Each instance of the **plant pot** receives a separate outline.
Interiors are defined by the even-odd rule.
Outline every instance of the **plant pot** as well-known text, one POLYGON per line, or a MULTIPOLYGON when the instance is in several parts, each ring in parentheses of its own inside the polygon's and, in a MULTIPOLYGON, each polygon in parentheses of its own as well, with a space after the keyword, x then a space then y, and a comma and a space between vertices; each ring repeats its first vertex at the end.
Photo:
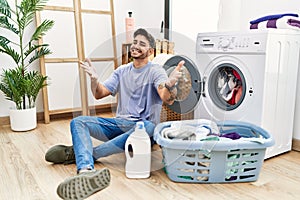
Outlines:
POLYGON ((12 130, 15 131, 27 131, 36 128, 37 124, 37 120, 36 107, 33 108, 21 110, 14 109, 10 109, 10 125, 12 130))

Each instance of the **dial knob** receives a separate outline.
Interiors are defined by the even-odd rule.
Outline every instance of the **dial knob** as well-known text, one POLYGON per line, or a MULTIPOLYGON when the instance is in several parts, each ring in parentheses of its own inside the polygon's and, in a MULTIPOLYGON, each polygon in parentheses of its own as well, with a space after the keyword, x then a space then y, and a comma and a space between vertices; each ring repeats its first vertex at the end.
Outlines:
POLYGON ((229 39, 224 39, 220 41, 220 47, 223 48, 228 48, 229 47, 231 43, 229 39))

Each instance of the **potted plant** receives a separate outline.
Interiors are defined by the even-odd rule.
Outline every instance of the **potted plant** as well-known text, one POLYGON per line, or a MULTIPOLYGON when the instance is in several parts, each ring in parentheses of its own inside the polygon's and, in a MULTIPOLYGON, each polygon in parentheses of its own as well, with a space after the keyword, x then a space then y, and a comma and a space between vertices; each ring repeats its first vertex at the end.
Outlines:
POLYGON ((39 71, 29 70, 29 66, 36 60, 51 53, 48 47, 48 44, 39 44, 38 41, 47 31, 53 27, 55 21, 49 20, 44 20, 33 32, 29 38, 30 33, 27 29, 33 23, 36 11, 41 11, 48 0, 23 0, 21 1, 15 0, 15 5, 10 6, 7 0, 0 0, 0 30, 3 29, 0 34, 0 52, 12 58, 16 65, 12 68, 3 69, 2 73, 0 76, 0 89, 6 97, 6 99, 14 102, 16 108, 10 108, 10 121, 12 130, 17 131, 26 131, 36 128, 36 106, 35 104, 37 96, 40 90, 47 85, 46 81, 48 77, 42 75, 39 71), (6 33, 10 32, 13 39, 1 35, 6 29, 6 33))

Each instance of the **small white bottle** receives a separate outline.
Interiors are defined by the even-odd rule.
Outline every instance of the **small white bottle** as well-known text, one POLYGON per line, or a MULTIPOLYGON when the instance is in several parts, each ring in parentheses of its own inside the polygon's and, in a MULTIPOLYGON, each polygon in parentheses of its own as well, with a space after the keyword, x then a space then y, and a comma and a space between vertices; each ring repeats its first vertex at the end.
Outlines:
POLYGON ((128 17, 125 18, 125 22, 126 34, 126 42, 129 43, 133 42, 133 34, 135 25, 135 21, 133 17, 132 16, 132 12, 128 12, 128 17))
POLYGON ((135 131, 130 135, 126 141, 125 145, 125 149, 126 161, 125 170, 127 178, 147 178, 150 176, 151 160, 151 144, 150 139, 145 129, 144 124, 143 122, 137 122, 136 125, 135 131))

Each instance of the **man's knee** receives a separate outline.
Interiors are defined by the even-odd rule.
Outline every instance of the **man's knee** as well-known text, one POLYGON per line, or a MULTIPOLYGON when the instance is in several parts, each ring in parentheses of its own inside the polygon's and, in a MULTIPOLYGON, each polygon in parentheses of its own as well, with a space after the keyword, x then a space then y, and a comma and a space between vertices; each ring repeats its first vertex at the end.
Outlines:
POLYGON ((71 120, 70 125, 71 132, 73 133, 73 130, 80 127, 84 127, 86 124, 87 123, 91 121, 92 120, 94 120, 89 116, 79 116, 71 120))

